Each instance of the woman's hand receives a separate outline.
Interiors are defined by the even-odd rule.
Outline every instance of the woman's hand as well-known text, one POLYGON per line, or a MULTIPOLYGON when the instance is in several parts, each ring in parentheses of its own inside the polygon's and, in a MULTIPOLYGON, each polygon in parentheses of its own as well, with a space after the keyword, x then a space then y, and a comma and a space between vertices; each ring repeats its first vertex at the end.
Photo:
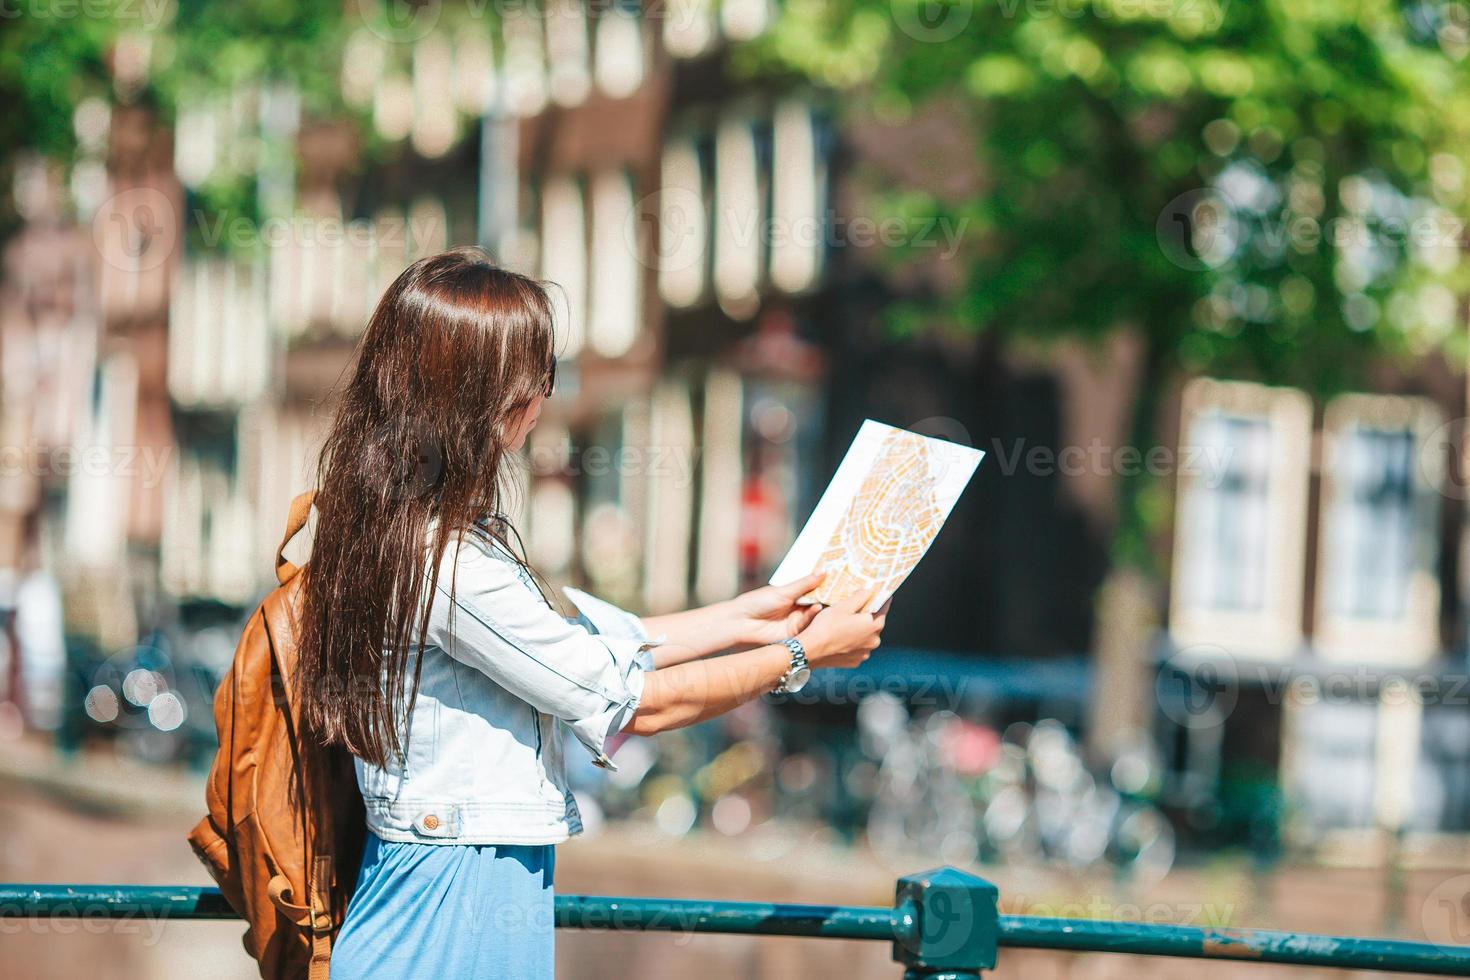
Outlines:
MULTIPOLYGON (((790 651, 778 641, 757 648, 710 659, 686 660, 646 673, 643 696, 625 731, 643 736, 695 724, 722 714, 775 688, 790 668, 790 651)), ((818 611, 798 634, 812 667, 854 667, 865 661, 878 644, 886 616, 887 604, 877 614, 863 611, 874 596, 870 591, 818 611)), ((787 602, 794 606, 795 590, 805 583, 792 583, 787 602)), ((768 623, 786 628, 790 621, 771 619, 768 623)), ((768 591, 762 588, 749 596, 768 591)), ((707 614, 712 607, 697 612, 707 614)))
POLYGON ((812 620, 810 624, 798 637, 807 653, 809 663, 814 667, 855 667, 867 660, 873 650, 879 646, 886 617, 887 603, 877 614, 864 611, 875 595, 871 589, 822 609, 812 620))
POLYGON ((782 586, 765 586, 745 593, 729 601, 726 607, 735 620, 733 628, 740 644, 754 646, 777 643, 803 632, 823 608, 819 604, 798 605, 796 601, 820 585, 826 573, 818 572, 782 586))
POLYGON ((733 599, 680 613, 643 617, 642 622, 647 635, 661 640, 653 652, 654 664, 661 669, 737 648, 759 647, 779 643, 802 632, 818 613, 820 605, 798 605, 797 600, 820 584, 824 574, 817 573, 781 587, 767 586, 743 594, 733 599))

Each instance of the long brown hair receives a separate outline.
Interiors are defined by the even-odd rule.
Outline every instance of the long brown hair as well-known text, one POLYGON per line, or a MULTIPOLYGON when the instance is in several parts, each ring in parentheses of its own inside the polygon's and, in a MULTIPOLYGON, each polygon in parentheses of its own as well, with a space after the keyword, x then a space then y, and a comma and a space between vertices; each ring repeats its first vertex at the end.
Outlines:
POLYGON ((382 767, 402 750, 400 727, 418 690, 418 657, 410 684, 405 684, 411 649, 425 642, 428 620, 421 612, 438 584, 439 566, 447 545, 501 512, 506 488, 507 437, 524 410, 550 385, 555 366, 551 306, 541 284, 495 266, 479 249, 456 249, 412 263, 385 291, 357 348, 356 361, 319 460, 317 504, 320 518, 305 578, 299 664, 304 728, 325 744, 342 744, 362 759, 382 767))

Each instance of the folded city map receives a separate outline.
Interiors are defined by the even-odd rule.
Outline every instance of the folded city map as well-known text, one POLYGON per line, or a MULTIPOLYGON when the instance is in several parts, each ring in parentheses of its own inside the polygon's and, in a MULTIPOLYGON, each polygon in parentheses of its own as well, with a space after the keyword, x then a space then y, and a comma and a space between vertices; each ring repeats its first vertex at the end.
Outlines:
POLYGON ((869 609, 876 610, 895 592, 925 554, 984 455, 980 450, 871 421, 866 419, 803 529, 770 580, 773 585, 786 584, 820 568, 828 573, 820 586, 805 598, 828 604, 877 587, 869 609))

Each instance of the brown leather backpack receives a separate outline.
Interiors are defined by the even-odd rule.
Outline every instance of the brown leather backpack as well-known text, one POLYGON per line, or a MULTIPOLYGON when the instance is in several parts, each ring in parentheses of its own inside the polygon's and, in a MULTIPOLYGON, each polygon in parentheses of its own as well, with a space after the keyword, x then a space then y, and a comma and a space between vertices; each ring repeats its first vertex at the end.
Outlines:
POLYGON ((207 815, 190 831, 189 842, 218 884, 228 904, 250 924, 243 941, 265 980, 327 980, 332 940, 343 919, 357 873, 365 831, 364 813, 349 755, 341 749, 325 749, 299 739, 299 696, 292 683, 297 661, 296 627, 302 603, 304 574, 282 556, 286 545, 307 522, 315 493, 296 497, 275 562, 279 584, 250 616, 228 671, 216 693, 213 707, 220 746, 206 784, 207 815))

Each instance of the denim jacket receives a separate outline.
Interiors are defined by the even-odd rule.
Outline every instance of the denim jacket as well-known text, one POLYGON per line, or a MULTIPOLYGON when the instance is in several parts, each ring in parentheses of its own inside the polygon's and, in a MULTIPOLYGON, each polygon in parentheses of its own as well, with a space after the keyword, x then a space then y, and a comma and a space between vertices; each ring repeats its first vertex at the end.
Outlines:
POLYGON ((402 752, 384 769, 357 759, 356 768, 370 830, 384 840, 452 844, 554 844, 582 831, 580 816, 567 781, 564 730, 574 735, 571 751, 589 751, 598 765, 614 769, 604 749, 606 738, 626 726, 640 702, 650 644, 636 618, 625 615, 628 635, 597 634, 586 620, 572 624, 552 610, 523 568, 499 542, 470 532, 447 546, 434 594, 426 599, 428 618, 427 646, 412 653, 405 675, 411 685, 415 658, 423 660, 418 693, 408 718, 402 752))

